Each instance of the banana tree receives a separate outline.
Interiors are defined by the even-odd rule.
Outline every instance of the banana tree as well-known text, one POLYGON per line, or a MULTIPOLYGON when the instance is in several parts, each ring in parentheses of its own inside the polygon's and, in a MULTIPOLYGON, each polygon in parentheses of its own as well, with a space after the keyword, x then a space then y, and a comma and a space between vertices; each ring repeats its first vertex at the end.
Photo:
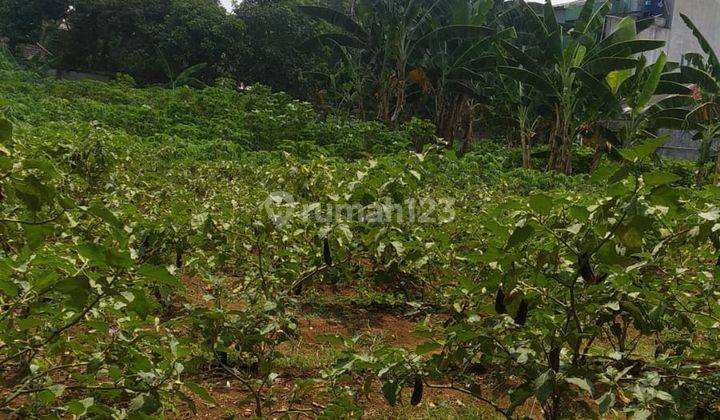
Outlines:
MULTIPOLYGON (((637 39, 637 34, 649 26, 649 21, 636 21, 629 17, 622 20, 611 34, 603 39, 599 30, 611 5, 609 0, 597 7, 593 0, 586 2, 573 29, 567 30, 558 24, 551 1, 547 0, 541 17, 523 0, 519 0, 528 33, 519 39, 535 40, 535 45, 521 47, 510 43, 503 44, 504 50, 514 65, 498 66, 499 73, 532 87, 536 94, 542 95, 555 112, 550 137, 550 155, 547 167, 564 173, 572 173, 571 160, 574 140, 584 119, 585 105, 588 98, 582 92, 590 90, 607 99, 615 97, 605 80, 611 73, 635 68, 637 64, 636 54, 657 49, 665 44, 661 41, 637 39)), ((614 108, 613 113, 618 114, 622 111, 614 108)))
POLYGON ((428 54, 427 49, 443 41, 462 40, 480 40, 493 33, 492 29, 475 24, 464 24, 437 26, 437 16, 441 14, 441 7, 445 3, 440 0, 359 0, 354 6, 354 17, 322 6, 299 6, 303 13, 322 20, 330 24, 341 31, 322 35, 321 38, 332 40, 333 45, 353 49, 361 56, 367 72, 375 77, 373 93, 377 100, 377 118, 393 126, 397 126, 406 107, 408 87, 413 77, 418 78, 416 61, 420 60, 428 54))
POLYGON ((391 0, 372 1, 363 0, 356 3, 353 17, 336 10, 321 6, 299 6, 300 11, 312 17, 323 20, 342 32, 323 34, 322 38, 332 40, 335 45, 354 49, 358 51, 367 67, 366 71, 375 77, 375 88, 378 101, 377 118, 395 126, 405 105, 405 76, 410 53, 412 48, 412 43, 420 37, 426 29, 427 17, 427 9, 423 1, 402 2, 391 0))
POLYGON ((593 169, 597 168, 604 153, 612 150, 613 144, 607 142, 606 138, 614 138, 614 144, 629 147, 645 142, 649 139, 657 138, 656 134, 659 129, 683 129, 686 124, 685 119, 694 101, 692 97, 683 93, 668 95, 658 100, 662 75, 674 66, 667 62, 666 56, 663 52, 656 62, 648 65, 645 57, 641 55, 638 59, 636 68, 611 72, 600 85, 590 81, 585 87, 587 95, 598 100, 596 104, 587 106, 590 121, 594 121, 594 128, 598 133, 595 154, 592 165, 593 169), (622 114, 618 116, 619 124, 608 117, 616 116, 609 110, 622 108, 622 114))
MULTIPOLYGON (((689 65, 679 67, 681 71, 663 74, 662 77, 667 90, 680 91, 687 97, 692 97, 694 106, 684 119, 684 128, 695 131, 695 139, 700 141, 700 152, 697 162, 696 182, 700 183, 705 177, 705 165, 712 160, 712 146, 714 142, 720 135, 720 59, 705 37, 689 17, 681 13, 681 18, 694 34, 704 54, 690 53, 685 56, 689 65)), ((720 181, 720 152, 716 152, 715 169, 716 180, 720 181)))
POLYGON ((433 105, 431 112, 439 133, 452 147, 457 128, 464 130, 464 141, 461 150, 466 152, 472 139, 477 109, 487 104, 491 92, 487 92, 487 87, 494 88, 494 84, 485 76, 495 68, 498 55, 496 45, 500 40, 515 38, 515 30, 511 27, 504 27, 496 21, 490 21, 490 17, 498 16, 508 5, 498 4, 492 0, 451 0, 444 3, 434 21, 434 25, 441 28, 430 33, 416 45, 419 53, 418 67, 413 69, 413 73, 422 74, 424 82, 419 84, 424 92, 431 98, 433 105), (444 35, 452 31, 467 31, 470 27, 475 31, 484 31, 484 35, 479 39, 473 36, 448 37, 444 35))

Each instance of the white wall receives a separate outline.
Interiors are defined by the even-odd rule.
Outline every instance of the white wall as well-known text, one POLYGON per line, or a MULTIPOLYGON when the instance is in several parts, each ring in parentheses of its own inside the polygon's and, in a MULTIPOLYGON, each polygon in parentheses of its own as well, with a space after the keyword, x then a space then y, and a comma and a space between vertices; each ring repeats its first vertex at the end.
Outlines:
MULTIPOLYGON (((664 49, 651 52, 645 54, 649 62, 654 62, 663 50, 668 55, 669 61, 681 62, 683 56, 690 52, 703 52, 692 32, 680 17, 681 12, 690 17, 708 40, 718 54, 720 54, 720 0, 666 0, 674 4, 672 17, 669 29, 663 20, 658 18, 658 25, 651 27, 638 36, 640 38, 662 40, 666 42, 664 49)), ((608 15, 606 27, 606 33, 612 32, 622 18, 608 15)))
POLYGON ((716 52, 720 53, 720 0, 674 0, 673 20, 668 39, 668 44, 666 50, 671 61, 680 61, 683 55, 689 52, 702 52, 701 48, 690 30, 681 18, 680 13, 687 15, 695 24, 708 40, 716 52))

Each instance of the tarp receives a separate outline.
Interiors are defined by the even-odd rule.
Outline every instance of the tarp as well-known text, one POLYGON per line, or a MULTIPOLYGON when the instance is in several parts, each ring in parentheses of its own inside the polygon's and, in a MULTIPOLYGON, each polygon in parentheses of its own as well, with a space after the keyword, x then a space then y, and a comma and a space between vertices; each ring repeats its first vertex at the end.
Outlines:
POLYGON ((645 0, 644 6, 644 10, 645 15, 652 16, 665 16, 665 0, 645 0))

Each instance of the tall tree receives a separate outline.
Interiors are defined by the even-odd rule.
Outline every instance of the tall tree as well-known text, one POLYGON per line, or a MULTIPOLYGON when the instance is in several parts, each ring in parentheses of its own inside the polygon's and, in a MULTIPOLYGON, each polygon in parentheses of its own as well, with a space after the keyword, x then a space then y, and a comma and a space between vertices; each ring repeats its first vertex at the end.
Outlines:
POLYGON ((246 0, 238 4, 234 12, 243 24, 246 32, 245 43, 237 52, 229 66, 229 71, 237 79, 247 84, 259 82, 275 89, 286 91, 296 96, 305 96, 304 86, 299 79, 302 72, 313 68, 313 50, 308 48, 307 41, 315 37, 317 33, 315 27, 309 19, 297 10, 298 0, 246 0))
POLYGON ((11 48, 20 43, 31 43, 41 41, 46 22, 51 25, 57 25, 60 20, 64 17, 69 5, 67 0, 3 0, 0 4, 0 36, 9 37, 11 48))
POLYGON ((201 77, 209 81, 222 74, 229 53, 242 44, 242 24, 226 13, 225 9, 215 0, 72 0, 72 8, 67 17, 67 31, 60 31, 57 51, 61 59, 61 68, 97 71, 129 73, 143 82, 162 82, 188 67, 202 63, 208 64, 201 77))

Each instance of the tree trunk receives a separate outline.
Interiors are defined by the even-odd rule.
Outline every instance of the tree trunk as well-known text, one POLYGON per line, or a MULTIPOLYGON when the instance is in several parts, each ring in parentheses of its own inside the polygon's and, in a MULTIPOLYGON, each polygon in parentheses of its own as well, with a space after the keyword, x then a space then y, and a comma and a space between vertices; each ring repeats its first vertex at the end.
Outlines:
POLYGON ((715 175, 716 177, 716 184, 720 182, 720 150, 719 148, 716 152, 715 175))
POLYGON ((558 170, 563 173, 568 175, 572 173, 572 143, 573 139, 572 136, 566 134, 566 135, 563 141, 563 155, 562 164, 558 170))
POLYGON ((471 108, 468 113, 468 118, 467 129, 465 134, 464 139, 460 152, 461 156, 469 152, 470 147, 474 134, 474 115, 471 108))
POLYGON ((395 107, 391 119, 391 124, 393 128, 397 128, 398 123, 403 110, 404 109, 406 96, 405 95, 405 79, 399 79, 397 87, 395 107))
POLYGON ((596 171, 600 164, 602 157, 604 153, 607 148, 607 143, 604 137, 600 135, 600 131, 596 126, 593 130, 593 138, 595 146, 595 150, 592 161, 590 171, 592 174, 596 171))
POLYGON ((556 171, 566 174, 570 174, 572 171, 572 150, 573 134, 566 118, 563 118, 561 124, 561 141, 560 158, 556 167, 556 171))
POLYGON ((527 134, 525 130, 521 130, 520 134, 522 151, 523 167, 525 169, 532 169, 531 152, 529 141, 527 134))
POLYGON ((550 130, 549 135, 549 155, 547 167, 547 170, 556 170, 557 164, 559 157, 559 153, 557 143, 558 136, 560 129, 560 110, 557 104, 555 107, 555 114, 556 118, 550 130))
POLYGON ((446 115, 444 118, 444 123, 440 133, 441 137, 443 137, 448 144, 448 148, 452 148, 454 144, 455 130, 462 102, 462 97, 458 96, 452 99, 450 107, 446 111, 446 115))

